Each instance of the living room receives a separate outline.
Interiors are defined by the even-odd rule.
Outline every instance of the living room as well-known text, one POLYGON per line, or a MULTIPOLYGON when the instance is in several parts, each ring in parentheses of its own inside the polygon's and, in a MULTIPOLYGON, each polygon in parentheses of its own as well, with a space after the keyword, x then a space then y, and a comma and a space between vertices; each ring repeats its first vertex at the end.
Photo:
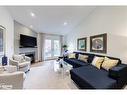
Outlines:
MULTIPOLYGON (((6 64, 10 70, 11 68, 8 66, 16 64, 15 60, 20 60, 21 55, 26 57, 27 62, 29 59, 28 65, 22 63, 21 68, 16 65, 12 66, 12 70, 16 70, 15 74, 19 71, 22 77, 14 81, 17 77, 8 77, 8 81, 5 76, 7 72, 1 73, 1 82, 6 81, 15 85, 4 84, 3 89, 11 89, 11 87, 16 86, 14 89, 94 89, 126 89, 126 84, 127 80, 126 76, 127 66, 127 60, 126 56, 127 52, 126 50, 127 44, 125 43, 127 39, 126 26, 127 18, 126 20, 127 12, 127 6, 5 6, 1 6, 0 11, 2 15, 0 15, 1 35, 1 53, 0 51, 1 57, 1 65, 5 65, 1 68, 7 69, 6 68, 6 64), (102 85, 98 85, 94 82, 99 82, 94 80, 88 79, 91 81, 86 80, 90 73, 88 69, 85 76, 83 73, 83 79, 81 79, 82 75, 80 76, 76 76, 78 68, 83 68, 81 62, 77 61, 71 60, 66 59, 66 55, 70 56, 70 58, 76 58, 80 55, 87 55, 87 57, 92 56, 92 61, 89 57, 86 61, 91 60, 90 63, 93 63, 94 57, 103 57, 103 61, 107 58, 115 60, 115 62, 119 60, 115 65, 105 69, 106 73, 111 72, 111 77, 113 74, 113 79, 108 76, 104 76, 107 82, 106 84, 102 85), (113 71, 115 67, 120 68, 117 72, 113 71), (9 61, 13 58, 15 61, 9 61), (115 79, 114 78, 114 74, 116 74, 115 79), (80 78, 78 81, 76 77, 80 78), (18 86, 17 80, 20 84, 18 86), (27 40, 31 38, 33 40, 27 40), (116 77, 118 74, 118 80, 116 77), (85 85, 81 85, 80 82, 83 84, 85 85), (17 57, 18 54, 20 57, 17 57), (65 60, 63 57, 64 54, 65 60), (25 66, 24 69, 22 66, 25 66), (99 45, 97 46, 97 42, 99 45), (78 64, 74 63, 78 62, 78 64), (65 61, 66 63, 62 62, 65 61)), ((94 68, 93 72, 98 71, 98 65, 96 67, 95 63, 93 67, 90 66, 91 70, 94 68)), ((90 64, 83 63, 85 70, 90 64)), ((101 62, 99 69, 102 68, 104 62, 101 62)), ((97 78, 92 76, 91 74, 90 78, 97 78)), ((101 76, 98 80, 101 80, 101 76)), ((105 83, 105 80, 101 81, 105 83)), ((104 75, 105 73, 100 73, 104 75)))

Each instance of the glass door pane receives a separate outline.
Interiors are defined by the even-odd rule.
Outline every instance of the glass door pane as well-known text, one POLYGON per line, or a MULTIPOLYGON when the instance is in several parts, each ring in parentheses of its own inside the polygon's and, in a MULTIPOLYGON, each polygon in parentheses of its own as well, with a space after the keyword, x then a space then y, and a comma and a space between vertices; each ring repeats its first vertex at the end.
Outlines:
POLYGON ((54 44, 53 42, 54 48, 54 56, 60 56, 60 41, 58 40, 54 40, 54 44))
POLYGON ((51 40, 50 39, 46 39, 45 41, 44 50, 44 56, 45 58, 43 59, 47 59, 52 57, 52 49, 51 40))
POLYGON ((61 49, 60 46, 60 41, 59 40, 49 39, 45 39, 44 52, 44 60, 53 59, 59 56, 60 56, 61 49))

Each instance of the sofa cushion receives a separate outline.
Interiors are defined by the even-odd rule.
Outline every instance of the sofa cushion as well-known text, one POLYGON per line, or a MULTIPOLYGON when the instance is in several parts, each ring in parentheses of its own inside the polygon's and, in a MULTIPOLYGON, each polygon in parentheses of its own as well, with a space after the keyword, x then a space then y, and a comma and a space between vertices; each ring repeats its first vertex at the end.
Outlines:
POLYGON ((84 61, 73 58, 66 58, 63 60, 70 64, 75 68, 82 66, 88 65, 90 63, 84 62, 84 61))
POLYGON ((80 85, 82 89, 83 88, 92 88, 101 89, 112 88, 116 82, 117 81, 109 77, 108 76, 108 72, 106 70, 102 70, 98 69, 95 67, 91 65, 87 65, 89 66, 85 66, 81 67, 71 70, 71 76, 72 80, 76 81, 74 82, 78 81, 78 85, 80 85))
POLYGON ((110 69, 109 70, 109 76, 112 78, 117 79, 121 77, 124 79, 127 79, 126 74, 127 76, 127 65, 125 64, 120 64, 110 69))
POLYGON ((64 58, 64 61, 72 65, 74 65, 73 60, 75 59, 73 58, 64 58))
MULTIPOLYGON (((92 62, 94 58, 94 56, 103 57, 104 57, 106 56, 94 54, 81 52, 75 52, 77 51, 73 52, 77 55, 76 56, 77 59, 79 54, 86 55, 90 56, 88 58, 88 63, 92 63, 92 62)), ((118 60, 119 61, 118 64, 121 64, 121 60, 118 58, 107 56, 107 57, 111 59, 118 60)))
POLYGON ((79 65, 80 66, 88 65, 88 63, 78 59, 74 59, 73 61, 74 63, 79 65))

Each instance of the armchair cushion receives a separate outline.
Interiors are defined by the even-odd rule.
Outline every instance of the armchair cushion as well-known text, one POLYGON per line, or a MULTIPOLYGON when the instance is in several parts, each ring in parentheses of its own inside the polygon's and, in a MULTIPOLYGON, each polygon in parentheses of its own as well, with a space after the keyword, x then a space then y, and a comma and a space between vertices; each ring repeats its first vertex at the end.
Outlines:
POLYGON ((0 74, 0 84, 3 84, 3 87, 1 85, 0 89, 21 89, 23 88, 23 82, 25 77, 25 73, 23 72, 16 72, 12 73, 6 73, 0 74), (8 87, 10 88, 6 87, 6 86, 10 86, 8 87), (5 86, 4 88, 4 85, 7 85, 5 86))
POLYGON ((27 62, 23 62, 19 64, 20 69, 21 68, 26 66, 29 65, 29 62, 25 61, 27 62))
POLYGON ((9 60, 9 64, 12 65, 18 66, 19 62, 14 60, 11 58, 9 60))

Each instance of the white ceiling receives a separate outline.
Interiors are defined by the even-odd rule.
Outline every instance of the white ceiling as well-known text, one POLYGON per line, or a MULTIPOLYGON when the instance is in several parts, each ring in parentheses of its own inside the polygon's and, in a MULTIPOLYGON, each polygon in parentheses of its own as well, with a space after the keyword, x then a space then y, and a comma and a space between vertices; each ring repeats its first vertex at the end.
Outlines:
POLYGON ((37 32, 48 33, 53 34, 57 34, 64 35, 71 31, 74 27, 78 25, 82 20, 86 18, 91 11, 96 7, 92 6, 75 6, 71 7, 67 6, 10 6, 5 8, 7 8, 7 9, 11 14, 14 19, 20 23, 30 28, 31 25, 34 27, 31 29, 37 32), (35 15, 35 17, 32 17, 30 14, 32 11, 35 15), (64 22, 67 22, 67 25, 64 26, 64 22))

